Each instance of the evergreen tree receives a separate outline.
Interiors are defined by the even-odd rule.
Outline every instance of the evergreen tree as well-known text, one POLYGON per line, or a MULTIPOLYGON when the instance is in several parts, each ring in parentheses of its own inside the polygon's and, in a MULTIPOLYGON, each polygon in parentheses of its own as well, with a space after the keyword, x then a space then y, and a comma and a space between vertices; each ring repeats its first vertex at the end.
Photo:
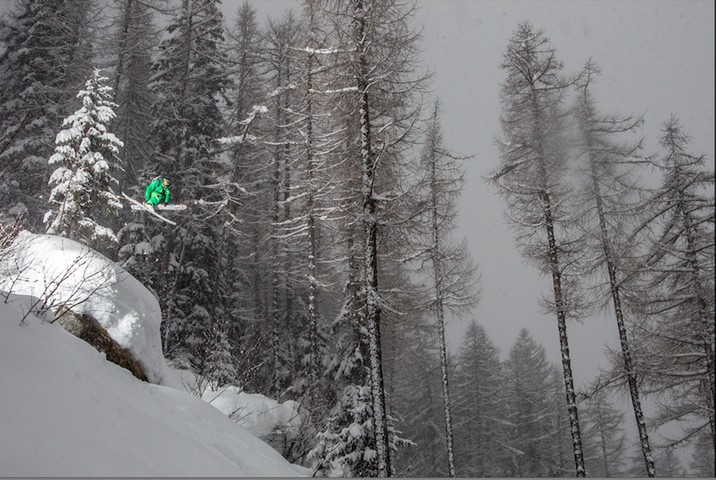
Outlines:
POLYGON ((129 222, 117 232, 118 241, 121 246, 118 252, 118 259, 122 266, 149 288, 158 280, 154 263, 154 253, 156 249, 148 235, 146 225, 142 222, 129 222))
POLYGON ((370 390, 366 387, 347 386, 328 421, 329 428, 318 434, 318 443, 308 456, 309 460, 317 461, 317 465, 314 469, 314 476, 335 477, 375 477, 374 458, 376 454, 372 418, 370 410, 370 390), (349 424, 350 428, 344 428, 340 426, 349 424), (339 418, 343 416, 348 418, 339 418))
POLYGON ((676 453, 673 448, 665 448, 657 455, 656 462, 656 467, 661 474, 668 478, 682 478, 686 476, 686 473, 677 454, 676 453))
MULTIPOLYGON (((424 326, 413 324, 408 337, 401 346, 399 356, 395 360, 396 373, 391 398, 404 436, 414 442, 415 446, 398 450, 394 457, 396 476, 403 477, 444 477, 448 475, 444 420, 439 353, 435 344, 435 325, 429 325, 426 318, 424 326)), ((460 445, 460 441, 456 441, 456 446, 460 445)))
POLYGON ((91 79, 87 81, 85 89, 80 91, 77 96, 82 100, 83 107, 63 121, 63 129, 57 136, 57 146, 48 163, 56 167, 50 178, 51 193, 49 199, 51 210, 46 214, 47 233, 65 236, 82 242, 96 249, 106 251, 117 246, 117 238, 112 229, 102 224, 108 214, 116 214, 123 206, 111 188, 116 182, 111 173, 117 166, 117 155, 122 144, 107 128, 115 116, 113 109, 116 105, 110 101, 112 89, 104 84, 107 79, 96 69, 91 79))
MULTIPOLYGON (((166 0, 113 0, 111 21, 107 27, 111 34, 107 36, 105 49, 109 52, 108 63, 113 72, 114 101, 118 104, 117 113, 113 128, 124 145, 122 152, 124 171, 120 183, 125 187, 136 187, 138 182, 142 177, 141 173, 145 161, 151 157, 151 144, 149 136, 151 117, 150 110, 153 102, 148 89, 151 73, 152 54, 159 43, 159 37, 155 23, 155 12, 162 7, 166 0)), ((136 189, 138 194, 144 193, 136 189)))
POLYGON ((172 193, 176 199, 203 200, 193 205, 190 218, 165 237, 160 253, 163 285, 156 285, 165 317, 162 327, 165 342, 164 347, 169 357, 198 369, 206 359, 201 349, 203 330, 226 315, 225 304, 226 281, 225 266, 219 251, 223 219, 219 211, 226 201, 219 180, 228 173, 213 143, 224 135, 224 123, 220 103, 228 83, 225 67, 222 15, 216 0, 182 0, 180 8, 167 26, 167 38, 159 45, 160 55, 153 67, 154 75, 150 90, 156 97, 151 128, 152 138, 156 140, 154 161, 146 166, 152 172, 146 179, 160 173, 173 179, 172 193))
MULTIPOLYGON (((318 443, 309 455, 309 459, 317 463, 313 470, 320 476, 333 477, 376 477, 380 472, 376 459, 378 455, 373 421, 374 417, 371 411, 371 393, 369 387, 348 386, 344 391, 339 403, 334 409, 328 421, 329 428, 318 434, 318 443), (341 425, 348 425, 347 429, 341 425)), ((388 424, 388 448, 394 451, 401 445, 405 444, 404 440, 398 438, 392 424, 388 424)))
MULTIPOLYGON (((664 475, 664 478, 683 478, 688 476, 685 471, 681 462, 674 449, 670 447, 665 448, 663 447, 659 448, 657 447, 654 452, 655 470, 659 472, 659 476, 664 475)), ((624 472, 623 477, 632 477, 641 478, 645 477, 646 472, 643 460, 643 455, 640 453, 632 458, 632 466, 624 472)))
POLYGON ((585 425, 584 437, 585 441, 585 460, 590 471, 597 477, 618 477, 622 475, 621 467, 623 451, 625 444, 625 438, 623 426, 624 422, 624 414, 614 407, 609 400, 605 391, 601 390, 588 398, 583 408, 584 414, 582 418, 585 425))
POLYGON ((505 379, 499 357, 499 353, 482 326, 473 320, 468 325, 456 359, 454 379, 453 409, 455 421, 456 466, 458 475, 466 477, 501 477, 509 475, 505 465, 510 457, 504 453, 509 441, 504 424, 506 395, 505 379))
POLYGON ((0 54, 0 75, 3 79, 3 88, 0 94, 0 205, 0 220, 12 222, 12 218, 24 217, 27 228, 35 232, 44 230, 42 214, 47 206, 43 188, 47 183, 50 172, 47 162, 53 151, 57 125, 77 107, 74 94, 91 75, 92 11, 93 0, 62 1, 54 0, 24 0, 17 3, 4 19, 0 32, 0 43, 5 47, 0 54))
POLYGON ((505 448, 507 448, 506 477, 545 477, 553 474, 556 466, 552 453, 552 446, 548 440, 555 438, 551 422, 552 410, 551 399, 552 392, 550 388, 551 370, 542 346, 537 344, 526 329, 522 329, 504 364, 506 380, 505 403, 506 412, 505 419, 507 426, 505 448))
POLYGON ((201 363, 198 368, 198 373, 208 382, 208 386, 213 390, 217 390, 222 387, 234 383, 237 375, 233 363, 231 352, 231 347, 228 339, 229 323, 227 317, 209 318, 210 325, 203 330, 203 335, 202 342, 199 348, 199 352, 197 356, 201 359, 201 363))
POLYGON ((704 434, 699 435, 695 442, 694 448, 690 465, 690 469, 695 477, 704 478, 713 478, 715 474, 716 463, 715 461, 714 450, 712 446, 712 440, 708 434, 708 432, 704 432, 704 434))
POLYGON ((550 427, 550 438, 545 442, 547 451, 545 459, 550 466, 549 477, 573 477, 571 464, 573 456, 571 429, 566 399, 564 393, 563 376, 558 367, 551 365, 550 370, 549 389, 550 393, 549 400, 551 413, 548 419, 550 427))
POLYGON ((153 110, 152 135, 156 142, 157 162, 149 167, 155 170, 173 172, 173 179, 188 196, 206 198, 208 192, 202 188, 207 175, 217 173, 216 159, 211 143, 224 135, 224 123, 219 103, 228 84, 228 79, 223 71, 226 63, 223 47, 224 42, 221 11, 216 0, 182 0, 180 8, 167 28, 168 37, 160 45, 158 58, 153 67, 154 74, 150 89, 157 97, 153 110))

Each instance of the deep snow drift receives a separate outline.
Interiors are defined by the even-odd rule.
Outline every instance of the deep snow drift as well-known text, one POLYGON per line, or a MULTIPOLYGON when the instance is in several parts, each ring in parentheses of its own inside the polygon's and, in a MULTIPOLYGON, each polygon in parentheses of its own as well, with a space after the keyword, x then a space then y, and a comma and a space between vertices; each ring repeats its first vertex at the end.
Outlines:
POLYGON ((69 305, 76 313, 92 315, 121 346, 129 349, 144 368, 150 382, 170 386, 181 387, 169 372, 161 348, 160 330, 161 314, 159 303, 144 286, 122 268, 97 252, 84 245, 69 239, 52 235, 35 235, 22 231, 15 242, 8 258, 0 261, 0 290, 33 297, 41 300, 40 308, 52 310, 60 305, 69 305))
POLYGON ((75 242, 55 236, 22 234, 15 244, 19 249, 0 261, 0 293, 0 305, 0 476, 115 476, 195 476, 292 476, 309 476, 311 471, 288 463, 280 454, 256 437, 280 425, 284 429, 296 428, 297 421, 293 404, 279 404, 264 397, 241 393, 234 387, 218 392, 205 392, 205 401, 186 393, 177 373, 166 366, 159 339, 159 308, 151 294, 138 281, 104 257, 75 242), (70 299, 85 300, 76 310, 95 316, 118 342, 129 349, 146 368, 152 383, 140 382, 126 370, 106 361, 104 355, 51 321, 52 314, 40 308, 44 303, 57 305, 70 299), (239 424, 232 422, 223 411, 242 411, 239 424))

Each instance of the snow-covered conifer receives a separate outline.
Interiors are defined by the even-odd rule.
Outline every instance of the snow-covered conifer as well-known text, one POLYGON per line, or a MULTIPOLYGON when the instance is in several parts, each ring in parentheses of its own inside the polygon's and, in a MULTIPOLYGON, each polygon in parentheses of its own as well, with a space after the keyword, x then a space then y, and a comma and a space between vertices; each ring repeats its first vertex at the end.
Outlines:
POLYGON ((171 235, 164 235, 161 284, 153 285, 160 294, 160 302, 165 309, 167 321, 163 325, 165 350, 171 358, 187 360, 197 370, 205 359, 200 348, 204 329, 209 328, 211 322, 223 316, 226 288, 225 266, 227 259, 220 254, 223 219, 215 210, 224 198, 218 179, 226 175, 226 165, 220 158, 216 140, 223 137, 225 132, 221 104, 228 82, 224 44, 223 17, 218 0, 183 0, 172 14, 159 47, 160 52, 152 67, 154 73, 149 88, 155 99, 150 130, 155 149, 153 157, 145 166, 146 179, 159 174, 171 178, 175 199, 203 201, 194 205, 187 222, 182 222, 171 235))
POLYGON ((77 108, 75 95, 92 72, 90 56, 93 39, 92 0, 63 1, 21 0, 14 3, 0 21, 0 43, 3 47, 0 53, 0 76, 2 83, 0 94, 0 220, 23 217, 26 228, 35 231, 43 230, 43 215, 46 210, 47 198, 45 188, 51 170, 46 160, 52 154, 57 126, 63 118, 77 108))
POLYGON ((216 390, 224 386, 235 383, 236 379, 236 371, 231 354, 231 348, 228 340, 229 326, 228 321, 224 318, 209 319, 210 324, 204 329, 202 343, 200 347, 201 353, 199 356, 202 360, 199 370, 199 374, 205 377, 211 389, 216 390))
POLYGON ((46 215, 47 233, 59 235, 78 240, 95 248, 114 247, 117 243, 116 235, 106 221, 108 214, 115 214, 123 207, 112 188, 116 182, 111 172, 118 167, 118 152, 122 144, 107 128, 115 116, 113 109, 116 105, 110 101, 112 88, 104 84, 107 79, 97 68, 82 90, 76 96, 82 100, 82 107, 63 121, 63 129, 57 135, 55 153, 49 158, 49 164, 56 167, 48 182, 52 188, 49 199, 51 209, 46 215))
MULTIPOLYGON (((308 456, 318 476, 335 477, 378 477, 380 470, 376 446, 372 408, 371 392, 369 387, 349 385, 344 390, 339 403, 334 409, 328 421, 328 428, 318 434, 318 443, 308 456)), ((388 448, 394 451, 400 446, 409 443, 399 437, 393 427, 393 420, 389 418, 388 433, 388 448)))
POLYGON ((623 427, 625 414, 609 402, 608 394, 602 389, 586 400, 583 410, 584 412, 583 418, 585 427, 584 435, 585 453, 585 461, 591 473, 598 477, 618 477, 622 475, 621 467, 625 444, 625 436, 623 427))
POLYGON ((505 404, 513 399, 508 398, 504 386, 506 382, 498 351, 489 337, 484 327, 473 320, 468 325, 455 360, 455 370, 452 385, 453 410, 455 421, 455 452, 457 472, 459 476, 474 477, 505 477, 511 472, 505 468, 510 455, 501 445, 508 444, 506 423, 503 421, 506 415, 505 404))
POLYGON ((152 100, 148 87, 151 76, 152 53, 159 41, 159 37, 155 23, 156 12, 166 4, 166 0, 113 0, 109 8, 110 16, 107 28, 108 35, 102 37, 99 42, 106 50, 111 70, 110 83, 114 90, 114 100, 118 105, 113 129, 118 137, 124 144, 121 154, 124 164, 123 175, 118 179, 125 189, 129 186, 134 186, 141 178, 143 164, 151 157, 150 125, 152 100))
MULTIPOLYGON (((151 286, 157 279, 159 273, 154 263, 154 254, 161 248, 155 248, 154 242, 147 235, 147 229, 144 223, 140 222, 129 222, 120 229, 117 233, 117 237, 121 246, 118 251, 118 260, 134 277, 138 279, 146 286, 151 286)), ((154 238, 155 241, 160 239, 154 238)))
POLYGON ((714 478, 716 469, 715 453, 713 448, 713 444, 711 436, 708 432, 702 432, 695 441, 695 443, 690 464, 690 469, 694 477, 701 478, 714 478))
POLYGON ((556 470, 554 460, 551 456, 554 431, 550 420, 553 412, 550 379, 552 372, 543 347, 537 344, 526 329, 522 329, 505 362, 505 376, 504 393, 506 413, 504 418, 506 431, 504 444, 509 446, 506 457, 504 477, 541 477, 548 476, 556 470))
MULTIPOLYGON (((392 361, 395 371, 391 385, 391 404, 396 415, 401 419, 400 426, 404 436, 414 442, 415 446, 399 449, 393 457, 396 475, 400 477, 446 477, 448 473, 447 452, 445 446, 444 405, 442 397, 442 379, 438 347, 435 341, 437 333, 431 318, 424 314, 425 320, 413 318, 409 329, 404 333, 397 358, 392 361)), ((466 448, 472 449, 474 445, 466 443, 466 448)), ((456 459, 459 444, 456 439, 456 459)), ((458 429, 456 424, 455 432, 457 436, 458 429)), ((459 474, 466 470, 458 469, 459 474)), ((457 421, 457 414, 453 417, 457 421)))

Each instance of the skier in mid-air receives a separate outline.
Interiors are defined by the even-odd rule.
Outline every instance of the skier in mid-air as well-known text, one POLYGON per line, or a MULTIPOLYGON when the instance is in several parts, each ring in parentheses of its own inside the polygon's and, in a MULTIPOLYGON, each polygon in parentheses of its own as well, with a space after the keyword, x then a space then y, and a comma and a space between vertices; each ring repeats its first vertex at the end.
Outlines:
POLYGON ((146 187, 145 194, 145 203, 148 207, 153 208, 160 203, 171 203, 171 198, 170 187, 171 181, 167 178, 157 177, 146 187))

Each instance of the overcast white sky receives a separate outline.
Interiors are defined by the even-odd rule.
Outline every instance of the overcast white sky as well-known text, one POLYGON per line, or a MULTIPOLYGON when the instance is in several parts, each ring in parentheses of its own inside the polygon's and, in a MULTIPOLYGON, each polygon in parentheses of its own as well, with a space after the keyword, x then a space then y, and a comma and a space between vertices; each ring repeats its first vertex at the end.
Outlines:
MULTIPOLYGON (((594 91, 601 111, 620 115, 645 113, 644 137, 649 151, 656 152, 660 127, 672 112, 680 117, 686 133, 692 137, 692 153, 706 154, 713 170, 714 155, 714 2, 707 0, 421 0, 415 18, 416 28, 423 27, 423 63, 434 72, 433 87, 442 104, 442 120, 446 145, 456 152, 475 156, 466 163, 467 179, 463 195, 460 222, 472 255, 482 271, 482 300, 474 314, 505 356, 522 327, 526 327, 547 350, 550 360, 557 363, 560 358, 555 316, 542 314, 538 302, 543 293, 550 294, 550 281, 521 259, 503 215, 504 203, 482 177, 497 166, 499 158, 493 141, 500 133, 499 83, 505 78, 499 66, 508 40, 519 23, 528 20, 546 33, 564 64, 564 72, 577 72, 591 56, 603 70, 594 91)), ((618 332, 611 317, 587 319, 584 325, 568 325, 576 384, 588 383, 597 371, 605 341, 616 342, 618 332)), ((299 0, 252 0, 261 22, 268 14, 277 15, 292 7, 298 12, 299 0)), ((453 346, 459 344, 466 321, 453 321, 449 329, 453 346)), ((243 0, 223 0, 230 21, 243 0)))

